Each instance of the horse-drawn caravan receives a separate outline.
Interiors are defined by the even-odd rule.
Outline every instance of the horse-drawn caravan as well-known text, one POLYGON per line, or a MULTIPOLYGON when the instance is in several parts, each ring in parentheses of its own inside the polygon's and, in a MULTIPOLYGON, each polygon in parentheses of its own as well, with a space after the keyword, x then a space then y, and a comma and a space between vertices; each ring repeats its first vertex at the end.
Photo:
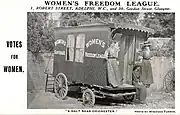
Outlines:
POLYGON ((131 25, 124 24, 116 26, 113 24, 93 24, 95 25, 90 25, 67 27, 59 27, 55 28, 55 47, 54 56, 53 73, 53 77, 55 77, 54 84, 54 91, 56 96, 61 99, 64 99, 71 87, 78 87, 76 91, 82 94, 83 104, 93 106, 96 98, 115 98, 124 97, 124 99, 128 101, 132 101, 134 97, 137 93, 136 91, 136 87, 132 85, 132 76, 133 66, 135 62, 136 58, 136 48, 140 48, 140 43, 146 40, 149 34, 153 33, 153 30, 143 27, 131 25), (123 77, 123 84, 117 87, 110 87, 108 80, 108 74, 107 63, 106 58, 104 54, 111 40, 115 40, 118 44, 120 50, 117 55, 118 63, 118 69, 120 73, 119 77, 123 77))

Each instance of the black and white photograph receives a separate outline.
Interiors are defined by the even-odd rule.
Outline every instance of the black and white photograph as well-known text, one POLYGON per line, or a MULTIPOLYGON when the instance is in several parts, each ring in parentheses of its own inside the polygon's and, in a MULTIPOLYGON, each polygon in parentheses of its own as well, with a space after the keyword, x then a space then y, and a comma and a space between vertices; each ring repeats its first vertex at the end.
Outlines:
POLYGON ((175 13, 157 12, 27 12, 27 109, 112 109, 175 109, 175 13))

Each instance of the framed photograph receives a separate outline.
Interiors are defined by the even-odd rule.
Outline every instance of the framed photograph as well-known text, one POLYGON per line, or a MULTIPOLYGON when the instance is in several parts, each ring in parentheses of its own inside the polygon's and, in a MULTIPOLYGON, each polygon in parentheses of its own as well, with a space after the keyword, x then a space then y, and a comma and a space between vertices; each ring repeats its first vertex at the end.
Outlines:
POLYGON ((3 1, 1 5, 1 13, 0 28, 2 32, 1 36, 2 40, 1 45, 1 73, 2 77, 0 85, 2 93, 0 97, 1 102, 0 107, 0 114, 96 114, 179 114, 177 101, 179 100, 178 89, 178 76, 178 61, 178 53, 175 53, 175 41, 176 43, 176 50, 178 50, 177 40, 178 32, 175 32, 175 26, 178 30, 178 19, 176 2, 164 0, 150 1, 132 0, 92 1, 81 0, 71 1, 67 0, 61 1, 53 1, 42 0, 38 1, 3 1))

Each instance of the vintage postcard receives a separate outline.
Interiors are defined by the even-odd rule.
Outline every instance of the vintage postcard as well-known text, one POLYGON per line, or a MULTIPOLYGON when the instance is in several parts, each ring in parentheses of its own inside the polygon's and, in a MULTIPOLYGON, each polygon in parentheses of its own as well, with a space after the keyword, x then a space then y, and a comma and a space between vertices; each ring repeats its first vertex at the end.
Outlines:
MULTIPOLYGON (((175 32, 177 25, 176 3, 172 1, 152 0, 147 1, 137 0, 113 0, 109 1, 103 0, 98 1, 74 0, 66 0, 56 1, 42 0, 40 1, 31 1, 26 3, 21 10, 17 5, 17 11, 21 17, 12 19, 8 26, 12 24, 12 26, 5 28, 5 24, 2 26, 6 31, 10 29, 10 32, 6 32, 2 37, 7 36, 1 44, 4 53, 2 61, 2 69, 3 81, 2 90, 8 93, 2 96, 3 103, 0 107, 5 109, 0 109, 0 113, 23 114, 117 114, 178 114, 178 88, 177 78, 178 74, 177 68, 178 62, 175 54, 175 41, 177 45, 177 32, 175 32), (3 106, 7 99, 9 104, 14 103, 10 107, 13 111, 7 111, 8 105, 3 106), (16 21, 21 23, 18 27, 16 21)), ((10 12, 6 14, 16 17, 16 13, 10 12)))

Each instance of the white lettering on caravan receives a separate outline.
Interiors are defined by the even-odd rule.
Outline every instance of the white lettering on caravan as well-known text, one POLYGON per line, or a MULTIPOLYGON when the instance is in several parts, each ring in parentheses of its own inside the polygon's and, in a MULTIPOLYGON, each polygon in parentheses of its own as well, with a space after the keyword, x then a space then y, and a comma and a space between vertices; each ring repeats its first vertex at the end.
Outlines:
POLYGON ((103 49, 105 46, 105 42, 103 40, 97 39, 92 39, 86 43, 86 48, 87 48, 92 45, 95 44, 100 45, 103 49))
POLYGON ((100 54, 92 53, 85 52, 85 57, 98 58, 105 58, 104 54, 100 54))
POLYGON ((55 46, 58 44, 62 44, 62 45, 66 46, 66 41, 62 40, 64 39, 59 39, 55 42, 55 46))
POLYGON ((65 55, 65 51, 56 51, 55 49, 54 54, 62 55, 65 55))

